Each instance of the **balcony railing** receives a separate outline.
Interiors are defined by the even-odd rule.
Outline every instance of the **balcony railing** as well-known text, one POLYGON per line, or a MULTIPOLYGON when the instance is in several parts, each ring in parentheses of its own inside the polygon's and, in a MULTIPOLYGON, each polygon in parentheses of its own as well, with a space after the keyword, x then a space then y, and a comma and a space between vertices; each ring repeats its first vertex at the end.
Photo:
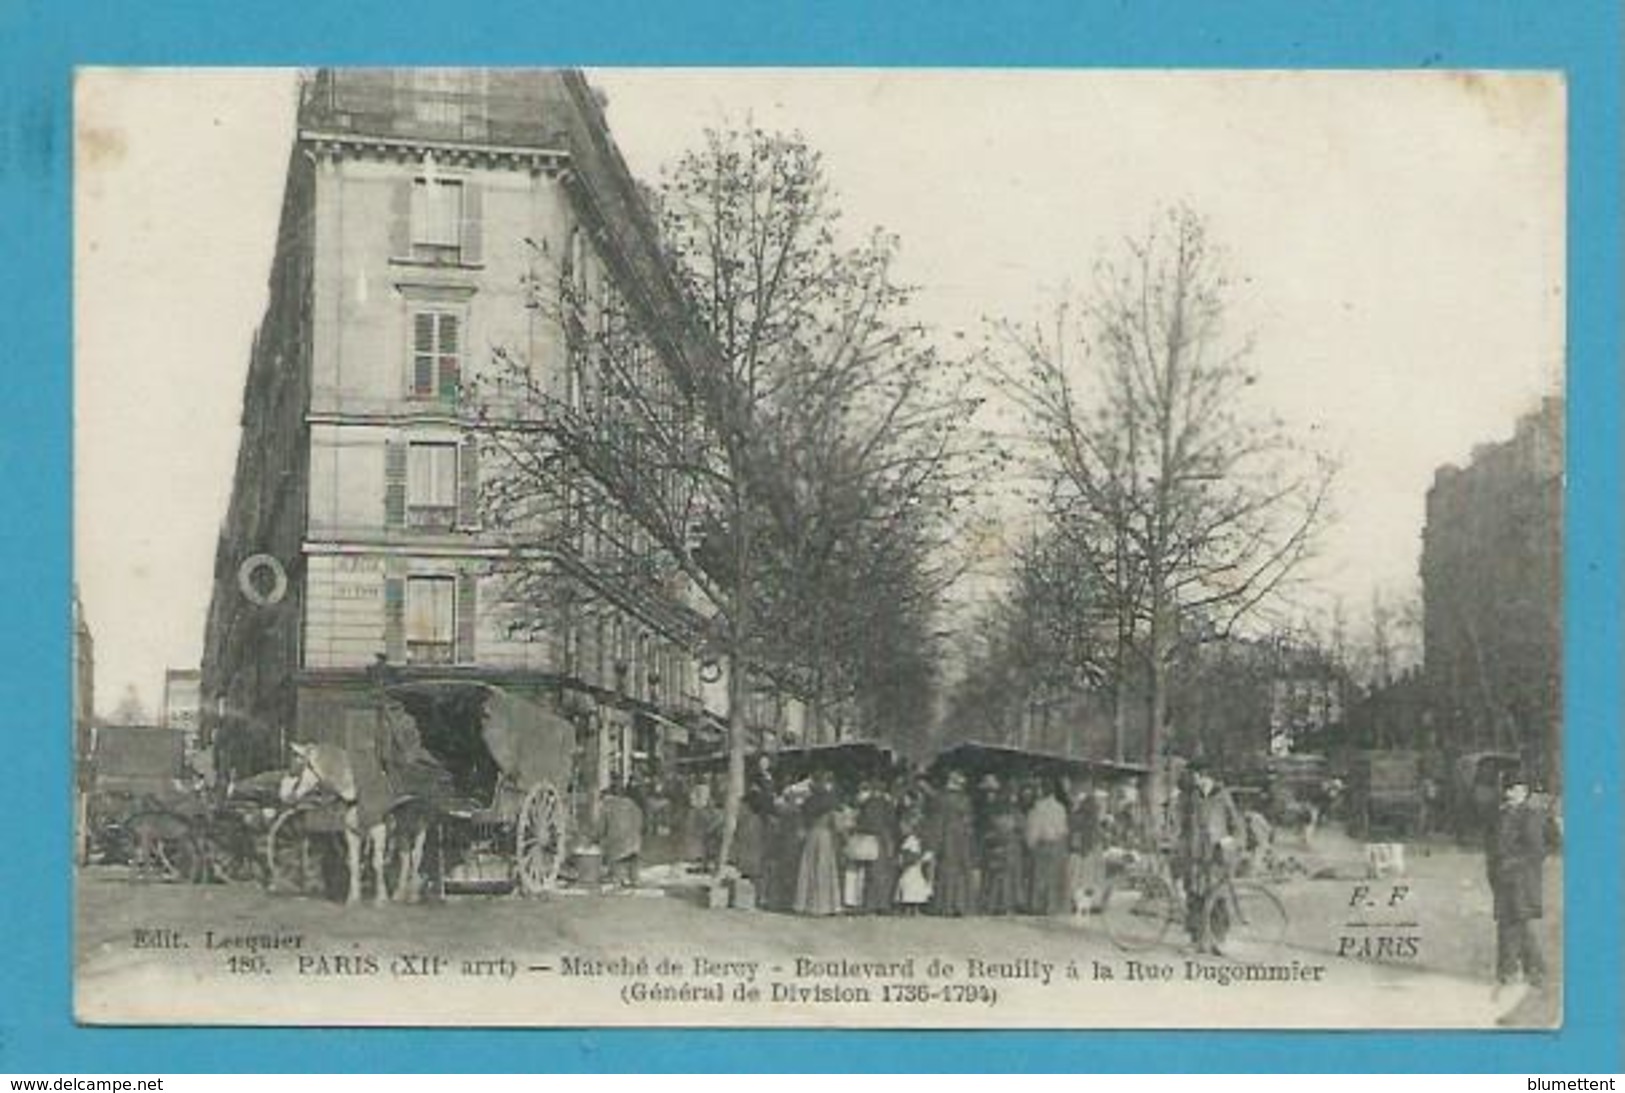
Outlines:
POLYGON ((457 510, 455 505, 413 505, 408 507, 407 518, 408 526, 414 530, 433 531, 444 531, 451 530, 456 526, 457 510))
POLYGON ((454 642, 443 642, 407 641, 407 663, 414 665, 448 665, 454 662, 454 642))

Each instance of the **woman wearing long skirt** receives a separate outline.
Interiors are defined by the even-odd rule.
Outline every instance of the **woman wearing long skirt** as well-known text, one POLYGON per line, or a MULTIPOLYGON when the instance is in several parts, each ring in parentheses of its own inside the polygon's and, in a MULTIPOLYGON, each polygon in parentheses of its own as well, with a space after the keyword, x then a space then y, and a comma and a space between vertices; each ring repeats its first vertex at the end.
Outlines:
POLYGON ((1069 839, 1069 865, 1067 887, 1074 904, 1073 909, 1081 913, 1097 913, 1103 898, 1106 880, 1101 842, 1100 808, 1097 792, 1092 782, 1086 782, 1077 792, 1068 815, 1069 839))
POLYGON ((801 860, 805 842, 805 818, 802 812, 807 786, 791 785, 775 800, 775 809, 768 833, 766 854, 771 860, 764 889, 769 909, 785 912, 794 911, 801 860))
POLYGON ((701 869, 705 867, 707 814, 710 804, 710 783, 702 776, 696 776, 688 785, 683 810, 679 824, 679 853, 681 861, 701 869))
POLYGON ((822 775, 803 808, 807 829, 800 860, 793 910, 801 915, 830 916, 839 914, 842 908, 841 867, 835 836, 835 814, 838 803, 831 786, 822 775))
POLYGON ((936 799, 932 817, 929 850, 935 860, 930 909, 932 913, 947 916, 973 915, 977 909, 973 877, 976 864, 971 803, 964 790, 965 780, 960 771, 949 772, 945 789, 936 799))
POLYGON ((1013 789, 1005 788, 990 805, 984 842, 980 910, 985 915, 1005 915, 1018 913, 1025 907, 1027 896, 1026 858, 1027 850, 1024 841, 1025 816, 1020 809, 1013 789))
POLYGON ((776 806, 773 775, 766 756, 760 758, 747 783, 740 813, 739 830, 736 834, 735 860, 741 875, 751 878, 756 884, 758 906, 767 907, 773 857, 772 851, 776 806))
POLYGON ((860 908, 864 913, 885 914, 892 910, 898 886, 898 846, 899 842, 898 815, 896 803, 884 786, 871 786, 860 792, 855 832, 873 840, 875 853, 865 866, 860 908))

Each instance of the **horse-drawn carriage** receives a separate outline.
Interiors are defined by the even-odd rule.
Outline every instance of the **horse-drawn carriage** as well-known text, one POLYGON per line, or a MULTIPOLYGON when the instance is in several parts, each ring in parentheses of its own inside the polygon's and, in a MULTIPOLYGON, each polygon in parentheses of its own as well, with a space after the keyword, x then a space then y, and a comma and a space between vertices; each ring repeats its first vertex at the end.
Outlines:
POLYGON ((284 804, 269 829, 265 848, 272 886, 288 891, 334 890, 340 870, 337 849, 342 839, 348 853, 343 868, 351 900, 358 898, 369 863, 361 858, 362 843, 372 843, 370 869, 379 897, 392 888, 400 899, 414 899, 426 882, 436 894, 463 892, 539 894, 555 886, 568 849, 575 726, 544 705, 491 684, 459 680, 410 682, 385 688, 381 739, 348 739, 345 744, 294 744, 295 768, 279 791, 284 804), (432 711, 456 708, 457 729, 450 731, 432 711), (420 712, 435 732, 422 732, 417 723, 420 712), (457 761, 448 766, 436 742, 457 761))
POLYGON ((97 729, 86 762, 85 863, 128 866, 133 880, 160 882, 250 881, 260 874, 251 814, 190 775, 185 762, 182 735, 172 729, 144 726, 104 726, 97 729))

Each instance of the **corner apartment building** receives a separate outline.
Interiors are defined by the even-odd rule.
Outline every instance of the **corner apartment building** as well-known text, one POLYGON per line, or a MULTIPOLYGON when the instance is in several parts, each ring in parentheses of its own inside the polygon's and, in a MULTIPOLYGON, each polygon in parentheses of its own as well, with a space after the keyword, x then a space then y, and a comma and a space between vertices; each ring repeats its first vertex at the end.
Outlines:
POLYGON ((332 70, 304 78, 265 316, 253 342, 233 491, 218 545, 202 672, 202 712, 221 772, 244 774, 282 763, 288 739, 346 739, 376 716, 369 672, 380 658, 401 682, 434 681, 408 703, 431 744, 477 738, 480 690, 456 682, 496 684, 563 710, 578 724, 578 770, 600 785, 639 756, 668 753, 703 723, 696 666, 681 637, 634 603, 581 590, 578 609, 552 620, 517 608, 503 569, 527 545, 481 524, 480 495, 491 452, 467 392, 502 346, 553 391, 570 383, 564 323, 533 303, 540 254, 563 259, 587 298, 623 300, 659 359, 674 367, 706 350, 658 250, 651 221, 608 132, 599 102, 579 73, 554 71, 332 70))
POLYGON ((1554 789, 1561 776, 1563 473, 1563 400, 1553 396, 1519 420, 1510 440, 1476 447, 1466 467, 1440 467, 1428 494, 1421 567, 1424 620, 1424 673, 1436 744, 1451 753, 1494 749, 1521 753, 1532 772, 1554 789))

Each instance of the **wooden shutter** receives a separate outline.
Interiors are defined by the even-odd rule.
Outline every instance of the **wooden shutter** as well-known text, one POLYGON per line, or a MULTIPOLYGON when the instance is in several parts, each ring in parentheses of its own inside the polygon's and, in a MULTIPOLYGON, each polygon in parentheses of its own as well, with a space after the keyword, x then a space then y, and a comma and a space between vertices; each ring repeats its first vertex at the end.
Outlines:
POLYGON ((457 577, 455 619, 455 661, 460 664, 469 664, 475 661, 477 601, 477 575, 471 572, 461 572, 457 577))
POLYGON ((458 316, 448 313, 440 313, 438 317, 439 335, 438 341, 439 363, 438 394, 442 399, 455 400, 458 396, 460 388, 460 357, 461 335, 458 316))
POLYGON ((460 447, 458 468, 459 472, 457 507, 457 522, 459 527, 474 528, 479 526, 479 446, 477 436, 471 435, 466 437, 460 447))
POLYGON ((469 179, 462 183, 462 201, 460 233, 460 255, 463 264, 477 265, 483 262, 482 236, 483 200, 481 187, 476 181, 469 179))
POLYGON ((402 528, 406 523, 408 456, 408 444, 398 440, 388 440, 386 444, 385 477, 385 528, 402 528))
POLYGON ((401 178, 393 181, 390 202, 389 237, 389 253, 395 258, 409 258, 411 254, 411 215, 413 178, 401 178))
POLYGON ((404 663, 406 659, 405 615, 406 582, 404 577, 389 576, 384 579, 384 608, 385 650, 387 662, 394 664, 404 663))

